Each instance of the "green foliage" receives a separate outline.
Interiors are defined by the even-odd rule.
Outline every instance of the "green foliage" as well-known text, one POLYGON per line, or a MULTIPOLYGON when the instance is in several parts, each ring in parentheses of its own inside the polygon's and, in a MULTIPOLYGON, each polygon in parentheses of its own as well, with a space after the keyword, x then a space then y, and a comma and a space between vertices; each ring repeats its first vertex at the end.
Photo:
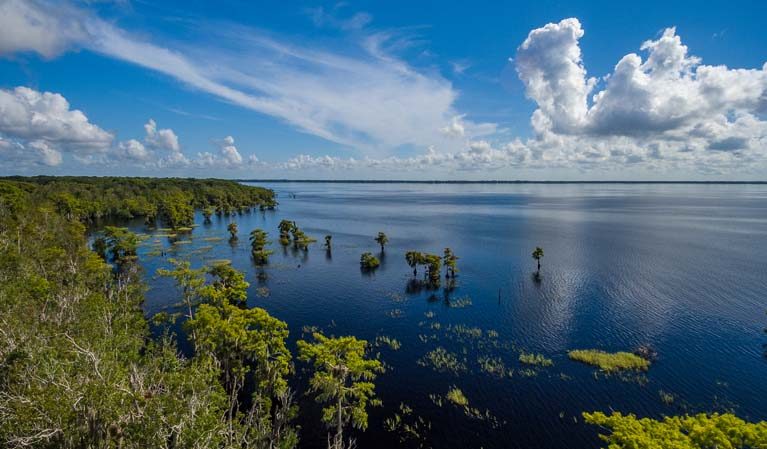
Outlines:
POLYGON ((378 233, 374 240, 380 245, 382 253, 384 251, 385 247, 389 240, 387 236, 384 232, 378 232, 378 233))
POLYGON ((362 269, 367 270, 372 270, 378 267, 380 263, 379 259, 369 252, 366 252, 361 255, 360 260, 360 265, 362 269))
POLYGON ((273 191, 259 187, 247 186, 234 181, 206 179, 92 177, 10 177, 0 179, 0 194, 9 205, 16 205, 22 202, 50 207, 69 220, 92 221, 107 217, 118 218, 145 217, 147 222, 151 222, 160 217, 172 228, 191 225, 195 209, 205 209, 215 207, 217 211, 248 209, 254 207, 274 208, 276 203, 273 191))
POLYGON ((441 347, 437 347, 437 348, 427 353, 420 359, 417 362, 420 366, 429 367, 439 372, 448 372, 457 375, 467 371, 466 364, 462 361, 454 354, 441 347))
POLYGON ((440 285, 440 274, 442 262, 442 257, 436 255, 418 252, 416 251, 407 251, 405 255, 406 261, 413 269, 414 277, 417 273, 417 267, 420 265, 424 265, 426 270, 425 275, 431 285, 436 286, 440 285))
POLYGON ((227 229, 230 234, 230 239, 234 240, 238 238, 237 233, 238 235, 238 226, 236 222, 231 222, 227 225, 227 229))
POLYGON ((544 256, 544 252, 542 248, 540 247, 536 247, 532 253, 531 255, 533 259, 535 259, 537 263, 537 268, 539 272, 540 270, 540 259, 544 256))
POLYGON ((450 278, 454 278, 457 272, 457 261, 459 258, 453 252, 450 248, 445 248, 443 252, 443 262, 446 268, 446 277, 450 278))
POLYGON ((200 295, 208 302, 215 305, 220 305, 227 303, 240 306, 245 306, 247 299, 247 290, 250 284, 246 281, 243 273, 233 268, 230 263, 216 263, 207 269, 208 274, 212 277, 213 282, 201 288, 200 295))
MULTIPOLYGON (((307 250, 310 243, 316 242, 316 239, 313 238, 306 235, 293 221, 291 231, 294 247, 305 250, 307 250)), ((282 243, 282 236, 281 241, 282 243)))
POLYGON ((468 407, 469 403, 468 399, 460 389, 454 386, 449 389, 446 395, 447 400, 454 404, 463 407, 468 407))
MULTIPOLYGON (((134 260, 137 258, 137 249, 140 241, 137 235, 124 228, 109 226, 104 227, 104 244, 99 243, 97 248, 93 249, 104 250, 104 253, 110 255, 111 260, 119 264, 134 260)), ((100 255, 101 251, 97 251, 100 255)))
POLYGON ((614 372, 624 370, 639 370, 643 371, 648 369, 650 365, 650 361, 631 353, 625 352, 608 353, 600 350, 573 350, 568 352, 569 358, 573 360, 599 367, 603 372, 614 372))
POLYGON ((335 447, 342 447, 344 426, 350 424, 354 427, 361 429, 367 428, 368 423, 367 404, 376 405, 380 403, 375 397, 373 381, 378 373, 383 372, 383 365, 379 360, 367 358, 367 342, 351 336, 330 338, 317 332, 313 333, 314 342, 298 341, 299 358, 304 361, 313 363, 315 370, 310 381, 310 389, 317 394, 317 401, 328 404, 323 410, 323 421, 336 427, 335 447))
POLYGON ((521 352, 519 356, 519 361, 524 364, 545 367, 553 366, 553 362, 551 359, 547 358, 541 354, 537 354, 521 352))
POLYGON ((661 420, 646 418, 638 418, 632 414, 624 415, 617 412, 607 415, 601 412, 583 413, 586 422, 610 430, 609 434, 600 436, 609 449, 710 449, 718 448, 739 449, 767 449, 767 422, 749 423, 731 414, 703 414, 665 417, 661 420))
POLYGON ((257 265, 265 265, 268 261, 268 256, 272 254, 273 251, 265 249, 266 245, 271 243, 268 239, 268 234, 261 229, 255 229, 250 234, 249 239, 251 243, 251 252, 257 265))
POLYGON ((278 227, 280 234, 280 243, 285 246, 290 244, 291 234, 293 230, 296 226, 295 222, 288 220, 282 219, 279 224, 278 227))

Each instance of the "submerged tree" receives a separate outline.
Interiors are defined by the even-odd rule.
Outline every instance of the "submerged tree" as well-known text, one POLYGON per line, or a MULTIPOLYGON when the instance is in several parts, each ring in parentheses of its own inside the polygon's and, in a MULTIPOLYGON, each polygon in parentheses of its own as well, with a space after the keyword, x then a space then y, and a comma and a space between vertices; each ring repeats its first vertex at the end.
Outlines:
POLYGON ((262 265, 268 263, 268 256, 272 254, 274 251, 264 249, 270 242, 268 240, 268 234, 261 229, 255 229, 250 233, 251 251, 257 265, 262 265))
POLYGON ((330 251, 332 248, 332 236, 330 235, 326 235, 324 239, 325 240, 325 244, 324 245, 326 249, 326 250, 330 251))
POLYGON ((291 233, 296 226, 295 222, 288 220, 282 219, 279 224, 278 227, 280 235, 280 242, 283 246, 287 246, 290 242, 290 237, 291 233))
POLYGON ((227 229, 230 234, 230 238, 231 240, 235 240, 239 237, 237 236, 238 232, 238 226, 236 222, 230 222, 227 227, 227 229))
POLYGON ((540 272, 540 259, 544 256, 544 252, 542 248, 540 247, 536 247, 534 251, 532 253, 532 258, 536 260, 537 264, 537 272, 535 273, 539 274, 540 272))
POLYGON ((360 262, 361 268, 364 270, 372 270, 376 268, 380 265, 380 261, 370 252, 366 252, 361 255, 360 262))
POLYGON ((312 362, 315 370, 310 382, 310 389, 317 394, 317 401, 327 404, 323 411, 323 421, 335 428, 335 434, 327 446, 332 449, 342 449, 353 445, 351 441, 345 447, 343 436, 344 427, 349 424, 358 429, 366 429, 368 424, 367 404, 379 405, 380 401, 375 398, 375 386, 372 382, 378 373, 383 372, 383 365, 379 360, 366 358, 367 342, 350 336, 329 339, 320 333, 313 333, 315 342, 311 343, 302 340, 298 340, 299 359, 308 362, 312 362))
POLYGON ((210 223, 213 212, 213 211, 212 207, 208 206, 207 206, 202 210, 202 214, 204 218, 204 223, 210 223))
POLYGON ((408 264, 413 270, 413 277, 417 276, 417 266, 423 262, 423 254, 419 252, 415 251, 407 251, 405 255, 406 260, 408 264))
POLYGON ((291 231, 292 233, 294 247, 301 249, 305 251, 308 250, 308 245, 316 241, 317 240, 307 235, 299 228, 294 225, 291 231))
POLYGON ((453 252, 450 248, 444 248, 443 262, 446 268, 446 278, 455 278, 457 271, 457 261, 459 258, 453 252))
POLYGON ((385 245, 387 244, 389 240, 387 236, 384 232, 378 232, 378 234, 375 238, 374 240, 379 244, 381 248, 381 252, 383 253, 385 249, 385 245))
POLYGON ((432 285, 437 286, 440 284, 440 279, 442 258, 438 255, 430 254, 423 254, 423 262, 427 267, 427 274, 429 281, 432 285))

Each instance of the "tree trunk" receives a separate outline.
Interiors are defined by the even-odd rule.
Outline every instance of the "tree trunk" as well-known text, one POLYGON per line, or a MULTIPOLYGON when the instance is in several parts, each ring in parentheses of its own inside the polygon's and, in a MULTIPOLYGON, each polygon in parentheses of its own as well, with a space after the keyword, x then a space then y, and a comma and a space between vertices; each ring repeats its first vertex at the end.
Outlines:
POLYGON ((337 426, 336 441, 335 443, 336 449, 342 449, 342 434, 343 426, 342 428, 343 423, 342 418, 342 396, 340 393, 338 396, 337 410, 338 408, 337 419, 337 426))
POLYGON ((537 271, 540 272, 540 261, 538 258, 537 263, 537 271))

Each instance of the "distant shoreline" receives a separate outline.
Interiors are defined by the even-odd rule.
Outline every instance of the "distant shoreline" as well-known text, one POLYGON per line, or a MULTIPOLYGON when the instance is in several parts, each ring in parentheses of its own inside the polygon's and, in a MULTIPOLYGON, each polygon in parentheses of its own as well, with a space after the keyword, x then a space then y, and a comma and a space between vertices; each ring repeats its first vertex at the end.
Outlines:
POLYGON ((767 185, 767 181, 615 181, 540 181, 518 180, 413 180, 322 180, 300 179, 231 179, 234 181, 240 182, 263 183, 326 183, 349 184, 660 184, 683 185, 687 184, 692 185, 767 185))

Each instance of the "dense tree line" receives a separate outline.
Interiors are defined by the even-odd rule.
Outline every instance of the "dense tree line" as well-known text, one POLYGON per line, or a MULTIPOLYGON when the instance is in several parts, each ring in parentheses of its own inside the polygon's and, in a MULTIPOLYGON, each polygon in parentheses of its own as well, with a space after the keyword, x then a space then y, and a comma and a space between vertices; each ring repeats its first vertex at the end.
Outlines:
MULTIPOLYGON (((287 345, 288 325, 260 308, 245 308, 248 284, 243 274, 226 263, 194 269, 188 261, 170 260, 171 266, 158 274, 173 278, 178 286, 183 313, 160 313, 151 319, 161 327, 183 316, 185 329, 194 350, 188 357, 181 357, 171 334, 152 339, 142 307, 145 289, 136 255, 137 237, 123 228, 107 228, 96 252, 87 247, 84 223, 47 202, 28 201, 33 192, 3 181, 0 193, 0 446, 12 448, 293 448, 298 442, 298 429, 291 423, 297 412, 288 382, 295 372, 293 356, 287 345)), ((350 442, 340 434, 346 426, 364 428, 367 424, 366 406, 376 403, 372 381, 382 364, 368 355, 367 343, 350 337, 329 337, 316 333, 313 342, 300 342, 300 358, 314 364, 314 375, 308 388, 332 411, 337 419, 324 419, 334 429, 331 444, 340 449, 350 442), (330 368, 325 365, 330 348, 345 348, 330 368), (334 391, 328 391, 319 380, 331 375, 334 391)))
POLYGON ((166 226, 174 228, 188 226, 193 223, 195 209, 202 209, 208 218, 214 211, 220 215, 247 211, 253 208, 272 209, 277 205, 273 190, 245 185, 233 181, 210 179, 164 178, 82 177, 40 177, 16 177, 0 178, 0 193, 9 201, 29 201, 39 204, 49 204, 59 213, 68 219, 90 222, 105 218, 129 219, 136 217, 144 217, 148 223, 160 218, 166 226))

